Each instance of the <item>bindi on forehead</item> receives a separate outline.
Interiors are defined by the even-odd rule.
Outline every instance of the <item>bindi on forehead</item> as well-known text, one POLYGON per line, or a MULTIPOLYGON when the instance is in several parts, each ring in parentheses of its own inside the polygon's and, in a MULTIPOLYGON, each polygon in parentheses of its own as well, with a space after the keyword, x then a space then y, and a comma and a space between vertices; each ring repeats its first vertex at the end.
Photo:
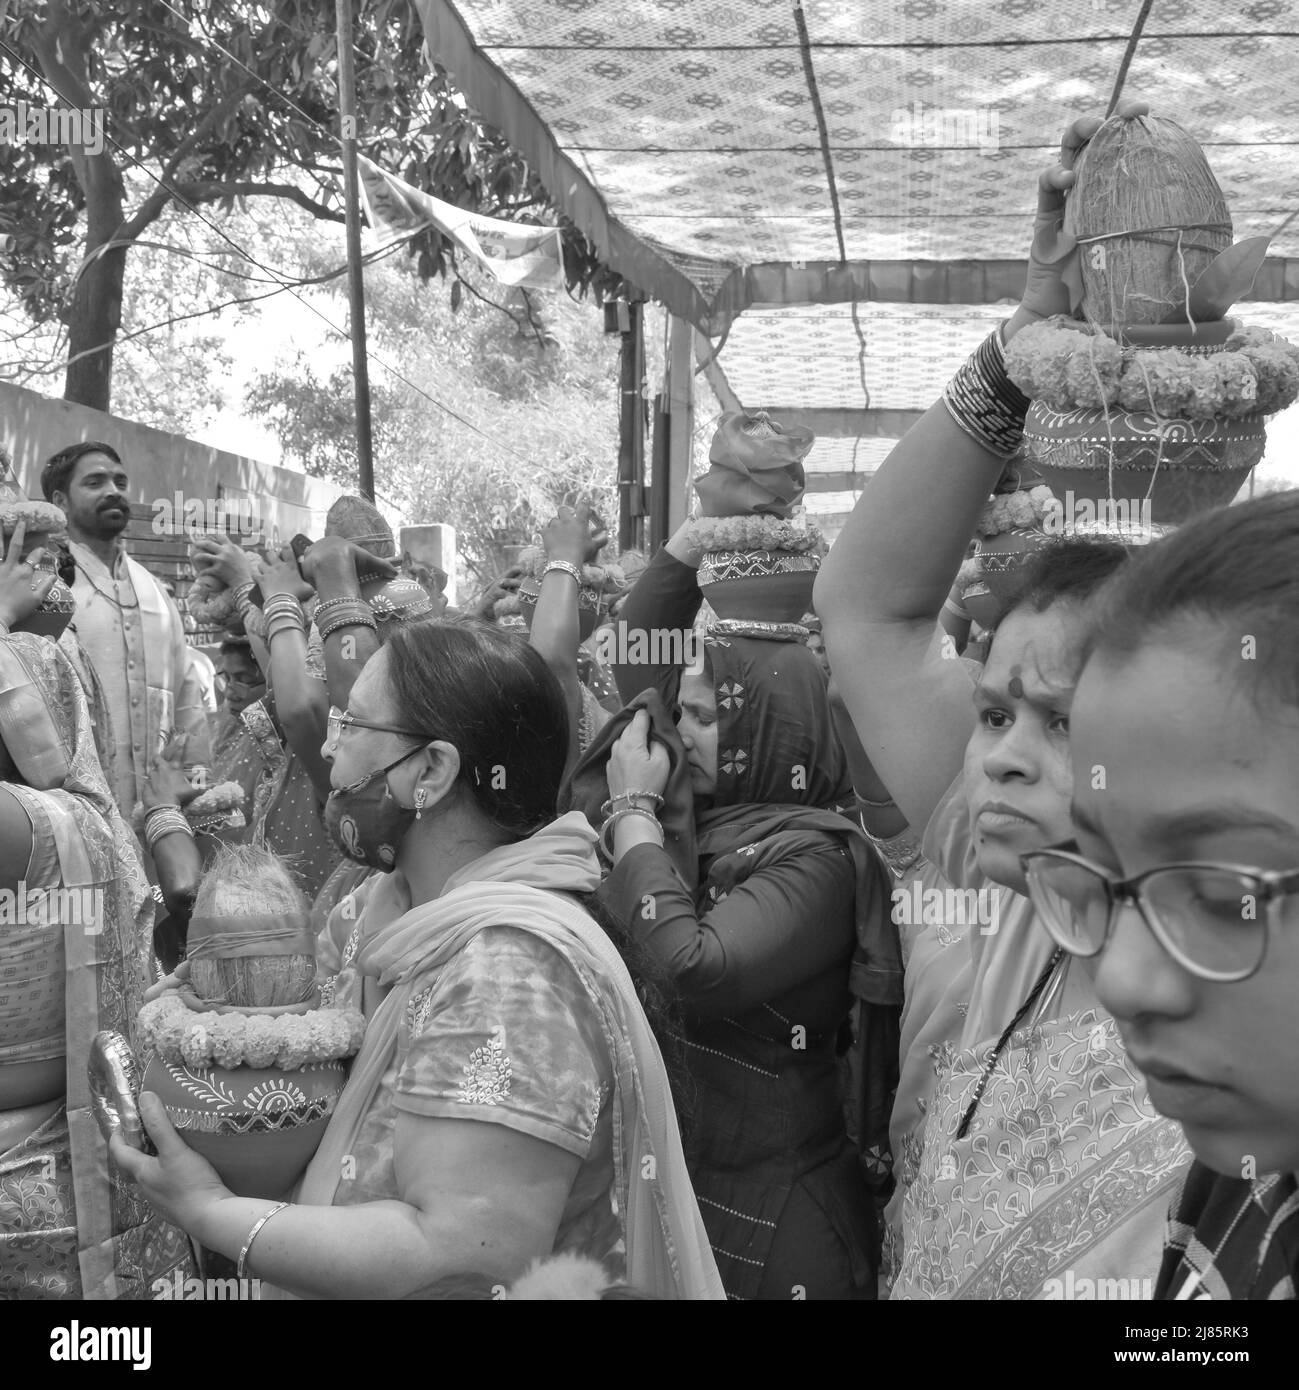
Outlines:
POLYGON ((1024 697, 1024 686, 1022 676, 1022 667, 1017 664, 1011 667, 1008 688, 1011 697, 1021 701, 1024 697))

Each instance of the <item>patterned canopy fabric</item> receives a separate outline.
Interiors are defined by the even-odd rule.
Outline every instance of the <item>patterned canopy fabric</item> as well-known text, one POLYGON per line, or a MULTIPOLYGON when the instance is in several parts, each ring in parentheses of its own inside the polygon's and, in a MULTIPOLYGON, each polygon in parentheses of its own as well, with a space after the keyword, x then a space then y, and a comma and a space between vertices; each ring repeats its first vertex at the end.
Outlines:
MULTIPOLYGON (((1232 210, 1236 237, 1272 235, 1270 256, 1253 292, 1278 308, 1250 319, 1299 334, 1299 254, 1298 29, 1291 1, 1143 0, 639 0, 417 0, 434 58, 448 69, 480 112, 532 161, 552 196, 628 280, 722 344, 714 365, 743 406, 853 412, 925 409, 960 360, 1013 304, 1022 285, 1038 172, 1054 160, 1063 127, 1072 115, 1105 111, 1118 88, 1186 126, 1203 145, 1232 210)), ((893 422, 863 415, 820 440, 807 461, 808 472, 868 473, 893 422)))

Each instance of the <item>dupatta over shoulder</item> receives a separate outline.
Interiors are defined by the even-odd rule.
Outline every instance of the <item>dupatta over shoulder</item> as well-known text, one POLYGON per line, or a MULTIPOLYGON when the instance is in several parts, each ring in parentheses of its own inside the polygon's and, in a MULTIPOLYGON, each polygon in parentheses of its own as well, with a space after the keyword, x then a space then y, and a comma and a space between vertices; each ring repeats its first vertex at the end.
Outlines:
POLYGON ((688 1176, 663 1060, 624 962, 605 932, 570 895, 592 892, 599 882, 594 834, 580 814, 569 813, 524 840, 489 852, 450 878, 441 897, 410 910, 364 939, 356 959, 357 968, 388 992, 369 1022, 365 1040, 337 1109, 303 1181, 297 1200, 308 1205, 330 1205, 339 1184, 343 1156, 351 1150, 397 1045, 399 1023, 411 998, 481 931, 498 925, 529 931, 559 952, 573 967, 601 1018, 613 1065, 615 1195, 625 1232, 628 1284, 660 1299, 721 1299, 725 1296, 688 1176))

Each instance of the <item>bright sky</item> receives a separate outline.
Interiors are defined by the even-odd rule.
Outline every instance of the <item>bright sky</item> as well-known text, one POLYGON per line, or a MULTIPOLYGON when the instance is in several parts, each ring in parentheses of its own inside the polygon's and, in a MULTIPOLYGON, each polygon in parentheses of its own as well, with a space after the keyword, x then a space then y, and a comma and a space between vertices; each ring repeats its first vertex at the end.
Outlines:
MULTIPOLYGON (((244 392, 256 376, 273 368, 279 360, 290 364, 299 349, 309 352, 318 379, 327 378, 337 365, 350 360, 350 345, 330 332, 320 318, 293 296, 285 293, 259 306, 258 313, 238 321, 224 315, 221 321, 226 334, 226 349, 234 363, 221 382, 230 404, 213 418, 208 426, 195 434, 197 441, 266 463, 286 465, 276 436, 264 424, 247 416, 240 406, 244 392)), ((314 300, 333 321, 338 321, 338 305, 314 300)))
POLYGON ((1299 486, 1299 402, 1274 418, 1268 426, 1268 443, 1264 459, 1256 471, 1256 481, 1266 478, 1283 478, 1292 486, 1299 486))

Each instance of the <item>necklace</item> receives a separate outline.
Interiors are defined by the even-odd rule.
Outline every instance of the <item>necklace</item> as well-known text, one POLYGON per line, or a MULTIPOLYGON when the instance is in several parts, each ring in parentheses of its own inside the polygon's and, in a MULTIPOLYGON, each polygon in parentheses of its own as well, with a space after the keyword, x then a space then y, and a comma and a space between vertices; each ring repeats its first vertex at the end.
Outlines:
POLYGON ((99 585, 86 565, 78 561, 77 567, 80 574, 84 576, 95 592, 119 609, 125 611, 139 608, 139 600, 138 595, 134 602, 124 602, 114 594, 107 592, 99 585))
POLYGON ((1064 956, 1063 948, 1057 947, 1026 999, 1001 1035, 983 1072, 972 1100, 965 1112, 955 1137, 960 1140, 965 1137, 981 1099, 1003 1050, 1017 1027, 1046 987, 1054 971, 1064 956))

